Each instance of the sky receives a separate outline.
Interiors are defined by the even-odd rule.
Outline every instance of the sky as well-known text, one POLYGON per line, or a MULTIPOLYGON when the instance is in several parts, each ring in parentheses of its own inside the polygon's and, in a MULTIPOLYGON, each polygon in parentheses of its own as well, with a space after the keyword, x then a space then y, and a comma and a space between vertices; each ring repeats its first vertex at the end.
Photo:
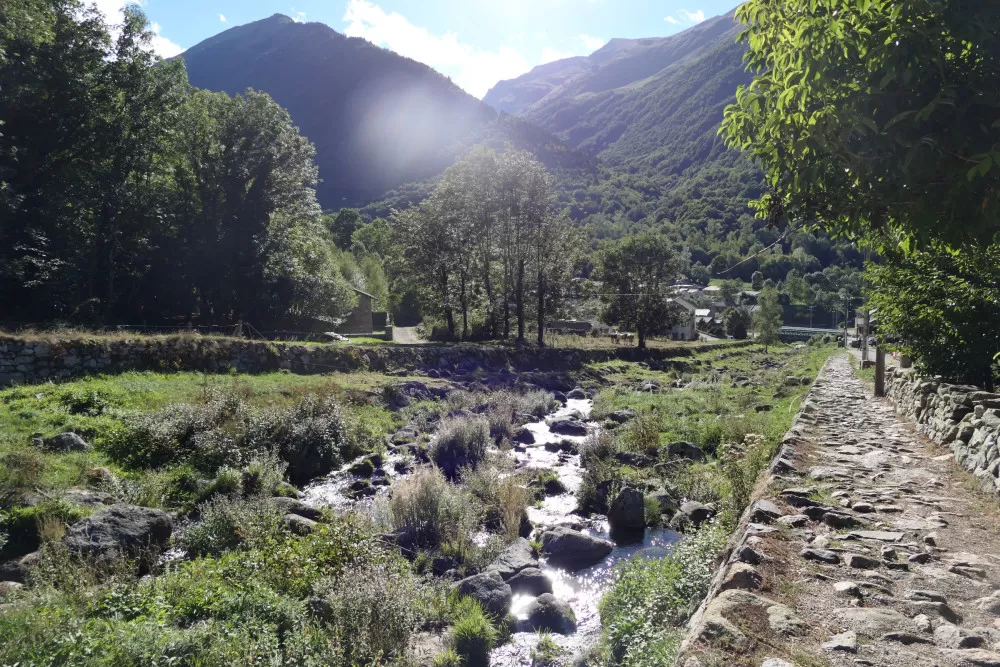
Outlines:
MULTIPOLYGON (((634 38, 672 35, 739 5, 737 0, 290 0, 140 0, 155 35, 152 47, 163 57, 171 57, 221 31, 280 13, 299 21, 318 21, 350 36, 360 37, 436 68, 468 92, 480 98, 498 81, 517 77, 537 65, 572 56, 590 54, 615 37, 634 38)), ((114 23, 128 0, 85 0, 94 3, 114 23)))

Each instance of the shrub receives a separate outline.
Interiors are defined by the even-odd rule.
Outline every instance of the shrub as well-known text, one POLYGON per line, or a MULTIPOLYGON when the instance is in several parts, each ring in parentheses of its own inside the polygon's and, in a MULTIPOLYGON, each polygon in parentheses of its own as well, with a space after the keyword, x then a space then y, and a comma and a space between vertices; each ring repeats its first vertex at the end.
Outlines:
POLYGON ((530 653, 532 662, 531 663, 532 667, 554 667, 559 664, 559 659, 566 651, 556 643, 549 632, 540 633, 536 645, 532 648, 530 653))
POLYGON ((282 516, 278 509, 265 497, 239 498, 219 496, 208 501, 201 506, 201 520, 188 528, 182 540, 188 551, 196 555, 217 555, 238 547, 250 548, 261 544, 280 533, 282 516))
POLYGON ((463 663, 462 659, 454 650, 449 648, 434 658, 433 667, 463 667, 463 663))
POLYGON ((481 502, 485 512, 485 524, 488 529, 501 532, 509 541, 518 537, 522 517, 528 504, 531 495, 520 477, 511 474, 512 471, 496 462, 492 462, 488 465, 481 465, 478 469, 464 471, 462 477, 464 484, 481 502))
POLYGON ((619 450, 651 455, 655 455, 658 451, 660 443, 660 432, 662 424, 660 415, 652 411, 645 410, 640 412, 622 428, 616 431, 616 441, 619 450))
POLYGON ((396 567, 394 563, 360 567, 348 572, 336 582, 321 582, 317 587, 324 604, 319 605, 321 617, 340 639, 345 664, 368 665, 392 663, 405 653, 412 629, 415 625, 416 584, 406 568, 396 567))
POLYGON ((466 467, 475 468, 484 459, 490 440, 490 430, 488 422, 483 417, 446 419, 442 421, 435 439, 430 446, 430 455, 435 464, 450 478, 456 478, 460 468, 466 467))
POLYGON ((684 536, 665 558, 657 560, 636 558, 626 563, 619 571, 612 586, 601 600, 599 607, 607 643, 615 660, 622 665, 672 665, 676 656, 675 633, 695 610, 708 590, 715 572, 716 559, 726 544, 727 528, 721 523, 712 523, 695 532, 684 536))
POLYGON ((432 548, 447 545, 452 552, 460 555, 469 553, 472 546, 471 537, 479 527, 481 510, 479 504, 471 493, 448 482, 439 470, 423 470, 395 484, 389 503, 389 520, 393 530, 408 537, 416 546, 432 548))
POLYGON ((644 499, 644 513, 647 526, 657 526, 661 523, 663 511, 660 501, 656 498, 647 494, 644 499))
POLYGON ((455 652, 461 657, 466 667, 489 667, 489 655, 496 641, 498 634, 490 619, 478 602, 470 598, 464 598, 460 601, 456 614, 456 619, 452 627, 452 635, 455 652))
POLYGON ((23 449, 10 452, 0 457, 0 502, 7 502, 16 501, 18 496, 26 490, 34 489, 42 478, 45 468, 45 457, 35 449, 23 449))

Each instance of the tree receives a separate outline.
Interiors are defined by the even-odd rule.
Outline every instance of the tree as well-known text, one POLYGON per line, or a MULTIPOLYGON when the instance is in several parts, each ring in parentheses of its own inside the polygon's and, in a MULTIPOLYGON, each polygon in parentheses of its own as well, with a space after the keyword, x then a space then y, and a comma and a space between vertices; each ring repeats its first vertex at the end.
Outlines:
POLYGON ((689 277, 695 284, 706 286, 711 282, 711 273, 709 268, 700 263, 696 263, 690 268, 689 277))
POLYGON ((754 326, 757 340, 765 346, 766 353, 768 346, 779 341, 778 336, 783 323, 783 310, 780 304, 778 290, 772 286, 767 286, 761 292, 758 298, 757 310, 754 316, 754 326))
POLYGON ((957 253, 942 250, 913 253, 907 256, 897 252, 884 256, 881 264, 870 263, 865 275, 869 286, 866 290, 870 305, 877 311, 879 336, 899 340, 894 345, 899 351, 910 356, 923 371, 931 375, 940 375, 949 381, 972 384, 991 390, 996 386, 996 368, 993 357, 1000 351, 1000 256, 1000 246, 992 245, 981 249, 957 253))
POLYGON ((763 287, 764 280, 765 278, 763 273, 759 270, 752 273, 751 284, 753 291, 760 291, 763 287))
POLYGON ((602 317, 605 322, 635 329, 638 339, 638 347, 644 350, 649 336, 672 327, 679 319, 679 314, 671 305, 667 291, 680 272, 680 265, 668 239, 664 236, 651 233, 646 233, 629 237, 607 248, 601 253, 599 274, 605 293, 606 307, 602 317))
POLYGON ((726 308, 721 317, 726 335, 731 336, 733 339, 742 340, 747 338, 749 330, 753 322, 753 317, 748 309, 741 307, 726 308))
POLYGON ((730 147, 741 149, 761 164, 770 190, 753 204, 759 216, 778 222, 788 219, 820 222, 831 229, 859 236, 875 231, 893 244, 899 240, 925 246, 936 239, 953 245, 993 238, 1000 229, 1000 88, 1000 14, 991 0, 941 1, 933 0, 750 0, 737 9, 737 19, 747 25, 748 68, 757 74, 750 85, 739 89, 736 103, 727 108, 721 131, 730 147))
POLYGON ((738 280, 724 280, 720 286, 720 296, 727 307, 733 307, 738 305, 743 291, 743 283, 738 280))
POLYGON ((794 269, 788 272, 785 281, 785 291, 789 297, 791 303, 807 303, 811 295, 808 285, 804 278, 794 269))
POLYGON ((326 216, 327 222, 335 244, 343 250, 349 250, 351 247, 353 234, 364 224, 359 212, 356 209, 346 208, 340 210, 336 216, 326 216))

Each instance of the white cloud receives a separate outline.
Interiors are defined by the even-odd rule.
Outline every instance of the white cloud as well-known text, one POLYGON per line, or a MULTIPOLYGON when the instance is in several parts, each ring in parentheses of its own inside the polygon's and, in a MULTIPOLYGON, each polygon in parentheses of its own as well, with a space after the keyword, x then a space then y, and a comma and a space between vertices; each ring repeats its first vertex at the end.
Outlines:
POLYGON ((679 12, 684 15, 688 21, 695 23, 699 23, 705 20, 705 16, 704 11, 700 9, 694 12, 683 9, 679 12))
POLYGON ((348 36, 361 37, 375 44, 384 46, 402 55, 424 63, 450 76, 456 84, 480 99, 497 81, 516 77, 530 70, 532 66, 520 52, 510 46, 501 46, 495 50, 483 50, 459 41, 457 33, 448 32, 438 35, 412 23, 398 12, 387 12, 369 0, 349 0, 343 19, 346 27, 344 31, 348 36))
POLYGON ((606 40, 585 34, 580 34, 579 38, 583 43, 584 47, 591 52, 598 50, 606 43, 606 40))
MULTIPOLYGON (((147 0, 96 0, 88 3, 94 5, 104 16, 106 21, 109 25, 112 38, 116 39, 120 31, 118 27, 123 21, 122 11, 126 5, 133 4, 145 5, 147 0)), ((182 47, 159 33, 162 29, 158 23, 151 23, 149 29, 153 34, 151 42, 151 50, 163 58, 169 58, 177 55, 184 51, 182 47)))
POLYGON ((227 23, 227 19, 226 19, 225 15, 220 13, 218 16, 221 23, 227 23))
POLYGON ((680 24, 678 20, 672 16, 667 16, 663 19, 668 22, 675 25, 680 24))
POLYGON ((302 11, 298 11, 296 12, 293 10, 294 15, 292 17, 293 21, 299 23, 305 22, 306 12, 302 11))

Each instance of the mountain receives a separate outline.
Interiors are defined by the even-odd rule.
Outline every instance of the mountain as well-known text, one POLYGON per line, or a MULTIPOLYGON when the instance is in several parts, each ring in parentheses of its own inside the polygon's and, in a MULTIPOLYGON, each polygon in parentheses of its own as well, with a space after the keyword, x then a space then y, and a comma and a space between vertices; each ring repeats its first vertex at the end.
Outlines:
MULTIPOLYGON (((668 38, 614 39, 590 56, 551 62, 515 79, 500 82, 484 96, 484 101, 553 133, 571 146, 591 154, 622 175, 614 188, 606 188, 597 196, 576 197, 577 216, 585 218, 599 211, 609 218, 606 200, 610 195, 626 206, 633 203, 627 214, 631 222, 646 226, 688 220, 702 224, 717 219, 730 231, 747 213, 746 201, 758 195, 762 177, 746 159, 725 147, 717 133, 725 106, 734 100, 737 87, 750 81, 742 60, 746 48, 736 40, 742 29, 730 11, 668 38)), ((606 227, 608 220, 595 221, 606 227)))
POLYGON ((232 28, 194 46, 182 54, 192 86, 235 94, 250 88, 265 91, 288 111, 302 133, 316 145, 321 182, 317 195, 326 209, 367 202, 401 184, 434 176, 450 164, 470 133, 480 132, 497 118, 494 111, 429 67, 357 38, 347 37, 320 23, 298 23, 286 16, 277 14, 269 18, 232 28))

